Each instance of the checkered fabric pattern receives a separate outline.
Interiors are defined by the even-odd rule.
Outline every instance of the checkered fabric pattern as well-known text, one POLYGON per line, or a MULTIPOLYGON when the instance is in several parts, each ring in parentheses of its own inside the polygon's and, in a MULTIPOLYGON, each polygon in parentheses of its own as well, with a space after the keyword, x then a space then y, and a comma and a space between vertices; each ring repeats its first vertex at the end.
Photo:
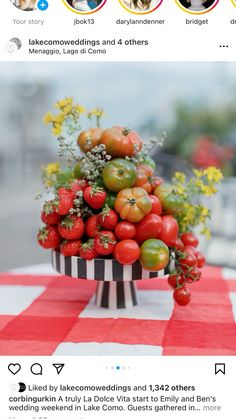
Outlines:
POLYGON ((0 274, 0 355, 236 355, 236 271, 212 267, 205 267, 202 281, 193 285, 192 302, 189 306, 183 308, 173 304, 172 293, 165 278, 137 281, 139 305, 130 309, 110 310, 96 307, 94 303, 94 295, 96 288, 96 282, 79 280, 57 275, 0 274))

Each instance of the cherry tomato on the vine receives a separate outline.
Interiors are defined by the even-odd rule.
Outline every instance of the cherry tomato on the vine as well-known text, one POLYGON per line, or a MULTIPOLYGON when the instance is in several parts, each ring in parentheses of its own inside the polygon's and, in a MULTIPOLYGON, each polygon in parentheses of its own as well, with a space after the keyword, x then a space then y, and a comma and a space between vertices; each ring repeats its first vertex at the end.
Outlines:
POLYGON ((206 259, 204 255, 200 252, 198 252, 196 258, 197 256, 197 266, 198 268, 202 268, 206 263, 206 259))
POLYGON ((191 294, 189 290, 184 286, 180 288, 176 288, 173 294, 173 297, 177 304, 182 305, 180 306, 185 306, 189 304, 191 300, 191 294))
POLYGON ((173 243, 172 247, 176 249, 177 250, 182 251, 184 249, 184 245, 181 239, 179 238, 177 238, 173 243))
POLYGON ((190 283, 197 281, 199 281, 201 276, 201 272, 200 269, 194 266, 195 267, 192 267, 186 276, 186 281, 190 283))
POLYGON ((197 265, 197 261, 196 257, 192 251, 192 250, 188 248, 184 248, 183 250, 184 256, 180 258, 179 259, 179 263, 181 267, 184 272, 188 272, 190 269, 190 268, 198 266, 197 265))
POLYGON ((184 284, 185 282, 185 277, 181 274, 175 273, 177 274, 169 274, 168 278, 168 282, 170 286, 170 287, 174 289, 179 287, 179 286, 184 284))

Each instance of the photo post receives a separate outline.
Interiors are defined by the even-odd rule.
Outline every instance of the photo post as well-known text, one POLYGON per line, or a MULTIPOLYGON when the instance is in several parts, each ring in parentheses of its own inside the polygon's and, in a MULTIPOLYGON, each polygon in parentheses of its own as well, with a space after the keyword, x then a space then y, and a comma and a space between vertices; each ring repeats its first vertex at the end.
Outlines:
POLYGON ((236 372, 236 206, 236 1, 230 0, 4 0, 0 17, 0 87, 1 91, 0 116, 0 200, 0 365, 1 419, 153 419, 235 419, 235 392, 233 384, 236 372))

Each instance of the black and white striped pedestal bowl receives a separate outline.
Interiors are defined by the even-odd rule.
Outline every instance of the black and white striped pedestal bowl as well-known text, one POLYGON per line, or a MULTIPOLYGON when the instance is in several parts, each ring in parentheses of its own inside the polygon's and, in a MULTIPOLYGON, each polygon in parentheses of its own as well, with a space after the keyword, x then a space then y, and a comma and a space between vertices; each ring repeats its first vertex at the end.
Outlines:
POLYGON ((169 265, 164 269, 156 272, 151 272, 143 269, 139 262, 137 262, 132 265, 122 265, 114 259, 95 259, 91 261, 87 261, 79 257, 66 257, 56 251, 52 251, 52 266, 57 272, 70 277, 89 280, 94 280, 98 282, 96 297, 96 302, 97 306, 111 309, 124 308, 129 308, 137 305, 136 285, 135 280, 144 280, 152 278, 161 277, 169 273, 170 269, 174 267, 169 265))

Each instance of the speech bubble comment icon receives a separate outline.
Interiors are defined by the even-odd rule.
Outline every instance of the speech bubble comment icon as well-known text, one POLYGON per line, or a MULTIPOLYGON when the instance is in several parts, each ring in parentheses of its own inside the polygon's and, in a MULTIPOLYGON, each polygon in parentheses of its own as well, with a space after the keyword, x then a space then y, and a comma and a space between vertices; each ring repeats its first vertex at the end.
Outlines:
POLYGON ((43 369, 41 364, 37 363, 36 363, 32 365, 31 366, 30 371, 31 369, 32 374, 37 375, 42 375, 43 373, 43 369))

